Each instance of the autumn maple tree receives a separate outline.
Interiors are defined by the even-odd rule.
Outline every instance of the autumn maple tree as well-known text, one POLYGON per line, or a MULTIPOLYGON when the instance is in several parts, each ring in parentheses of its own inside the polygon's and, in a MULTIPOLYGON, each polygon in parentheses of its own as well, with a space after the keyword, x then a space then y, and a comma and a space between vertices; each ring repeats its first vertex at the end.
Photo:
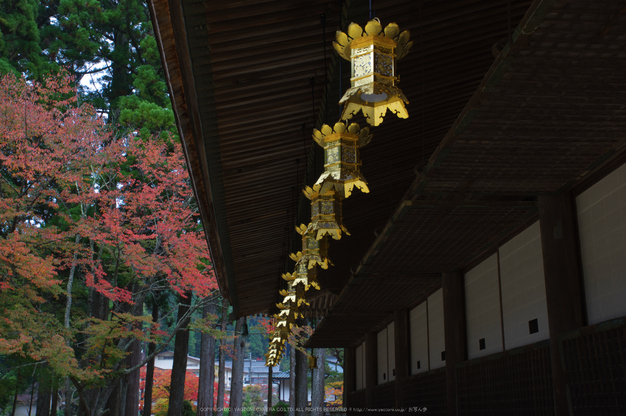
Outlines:
MULTIPOLYGON (((171 370, 155 369, 153 380, 153 394, 152 398, 156 405, 153 409, 153 413, 157 413, 166 410, 167 406, 167 400, 169 396, 171 377, 171 370)), ((194 410, 196 410, 195 403, 198 397, 198 375, 188 371, 185 380, 184 399, 192 403, 194 410)), ((145 385, 146 370, 142 367, 141 374, 141 381, 140 388, 143 393, 145 385)), ((227 408, 228 404, 228 395, 224 394, 224 399, 227 408)), ((215 407, 217 404, 217 395, 214 395, 213 402, 215 407)), ((215 391, 217 391, 217 380, 214 384, 215 391)))
POLYGON ((137 340, 157 345, 154 355, 165 347, 175 332, 166 333, 144 310, 144 304, 178 296, 195 296, 191 314, 205 302, 216 287, 209 253, 198 218, 180 143, 161 137, 148 140, 135 134, 115 134, 89 105, 80 105, 71 78, 67 76, 46 79, 40 84, 9 75, 0 79, 0 353, 5 360, 20 357, 47 369, 58 379, 66 378, 78 394, 82 414, 96 415, 102 410, 125 376, 138 370, 144 362, 131 347, 137 340))

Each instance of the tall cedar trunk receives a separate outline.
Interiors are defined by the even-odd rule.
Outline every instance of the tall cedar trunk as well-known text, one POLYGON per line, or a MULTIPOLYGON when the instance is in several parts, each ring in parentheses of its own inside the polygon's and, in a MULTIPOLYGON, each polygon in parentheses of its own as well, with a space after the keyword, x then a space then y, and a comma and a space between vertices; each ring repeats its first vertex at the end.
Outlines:
POLYGON ((296 376, 296 385, 295 389, 296 401, 295 405, 296 409, 296 416, 305 416, 305 409, 308 405, 307 390, 307 366, 308 360, 306 354, 300 350, 296 350, 296 364, 295 368, 296 376))
POLYGON ((106 403, 105 407, 107 416, 121 416, 120 409, 120 404, 122 400, 122 382, 117 382, 113 388, 111 393, 106 403))
POLYGON ((244 350, 245 342, 241 334, 242 327, 245 322, 245 317, 238 318, 235 329, 234 352, 231 387, 230 404, 230 416, 241 416, 242 414, 243 391, 244 355, 244 350))
POLYGON ((13 405, 11 416, 15 416, 17 404, 18 392, 18 381, 20 378, 20 369, 18 369, 17 378, 16 377, 13 405))
MULTIPOLYGON (((223 337, 220 341, 219 358, 218 381, 218 388, 216 406, 216 416, 223 416, 225 387, 225 352, 223 346, 225 341, 223 337)), ((221 321, 220 328, 223 333, 225 333, 227 325, 228 305, 228 300, 224 298, 222 302, 221 321)))
MULTIPOLYGON (((197 416, 213 416, 213 411, 214 380, 215 374, 214 368, 215 354, 215 338, 209 334, 202 333, 201 338, 200 365, 197 412, 197 416)), ((211 315, 215 315, 217 311, 217 305, 212 301, 203 307, 203 319, 211 315)))
MULTIPOLYGON (((64 395, 64 415, 67 416, 72 416, 72 409, 71 405, 72 397, 72 389, 71 382, 68 376, 65 378, 64 395)), ((109 415, 112 416, 116 416, 114 415, 109 415)))
POLYGON ((33 372, 31 388, 31 392, 29 404, 28 415, 31 416, 32 414, 32 408, 34 395, 35 391, 36 375, 37 365, 35 365, 35 369, 33 372))
MULTIPOLYGON (((66 307, 64 315, 64 327, 69 330, 70 324, 70 315, 72 303, 72 289, 74 277, 76 269, 78 255, 78 251, 75 250, 70 270, 66 291, 66 307)), ((64 416, 72 416, 71 399, 71 383, 68 377, 66 378, 65 387, 65 409, 64 416)), ((80 241, 80 235, 76 233, 75 239, 75 243, 77 246, 80 241)))
POLYGON ((41 416, 50 416, 50 407, 51 389, 50 376, 43 374, 39 379, 39 383, 37 400, 36 415, 41 416))
POLYGON ((50 416, 57 416, 58 400, 58 393, 59 395, 58 388, 56 381, 52 389, 52 399, 50 412, 50 416))
POLYGON ((313 353, 317 360, 317 368, 313 369, 312 388, 312 401, 311 405, 312 409, 310 416, 321 416, 324 414, 323 409, 325 392, 324 388, 325 372, 325 348, 315 348, 313 353))
MULTIPOLYGON (((125 407, 125 416, 137 416, 139 409, 139 397, 140 375, 140 370, 138 369, 127 376, 127 385, 125 407)), ((128 366, 129 368, 138 365, 141 361, 141 340, 135 339, 132 344, 130 354, 127 358, 128 366)))
MULTIPOLYGON (((154 357, 149 360, 147 364, 145 385, 144 398, 144 405, 143 416, 150 416, 152 412, 151 406, 152 404, 152 397, 153 383, 155 362, 154 357)), ((159 310, 157 299, 153 299, 152 316, 152 322, 158 322, 159 310)), ((148 349, 148 354, 149 356, 153 354, 157 346, 153 343, 150 343, 148 349)))
POLYGON ((175 342, 173 364, 171 377, 168 416, 182 416, 183 412, 184 391, 189 339, 189 332, 187 329, 189 322, 189 317, 184 317, 190 308, 192 295, 189 291, 184 298, 181 295, 178 313, 178 323, 182 324, 175 337, 175 342))
MULTIPOLYGON (((139 368, 126 376, 125 406, 124 411, 125 416, 137 416, 139 409, 140 370, 139 368)), ((141 341, 135 338, 130 347, 130 353, 127 357, 127 368, 131 368, 136 366, 142 361, 141 345, 141 341)), ((133 308, 134 314, 142 314, 143 310, 143 297, 133 308)), ((136 329, 143 330, 142 325, 138 322, 135 326, 136 329)), ((136 293, 140 290, 136 283, 132 291, 136 293)))
POLYGON ((296 349, 290 345, 290 371, 289 390, 290 394, 289 399, 289 416, 295 416, 296 400, 296 370, 295 372, 296 366, 296 349))
MULTIPOLYGON (((86 416, 96 415, 106 409, 110 409, 113 403, 108 400, 106 389, 96 387, 90 389, 84 390, 82 394, 84 396, 85 402, 81 405, 87 409, 86 416)), ((108 298, 93 290, 92 297, 92 307, 91 312, 93 317, 98 319, 105 320, 109 319, 110 306, 108 298)), ((103 357, 99 356, 95 359, 98 361, 103 357)), ((100 250, 99 260, 103 250, 100 250)), ((108 412, 106 416, 110 416, 108 412)))

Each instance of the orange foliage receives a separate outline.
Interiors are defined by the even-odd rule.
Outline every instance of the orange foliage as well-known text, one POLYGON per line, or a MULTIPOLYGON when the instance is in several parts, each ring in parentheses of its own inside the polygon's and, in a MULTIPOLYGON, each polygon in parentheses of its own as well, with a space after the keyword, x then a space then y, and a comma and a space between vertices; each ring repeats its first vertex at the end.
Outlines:
MULTIPOLYGON (((171 379, 171 370, 166 370, 155 368, 153 380, 153 399, 155 403, 152 409, 153 413, 156 413, 167 408, 167 404, 169 399, 169 395, 171 379)), ((187 370, 185 378, 184 400, 191 401, 195 412, 198 395, 199 376, 187 370)), ((143 410, 143 406, 146 372, 146 367, 141 367, 140 378, 140 389, 142 393, 140 405, 140 409, 143 410)), ((216 380, 214 383, 214 407, 217 403, 217 394, 218 384, 216 380)), ((229 405, 229 397, 225 393, 224 398, 225 407, 229 405)))
POLYGON ((331 382, 326 385, 325 394, 325 402, 328 406, 332 407, 337 406, 343 406, 343 381, 336 381, 335 382, 331 382))
POLYGON ((101 385, 101 379, 120 377, 125 351, 119 349, 120 340, 139 339, 149 342, 162 342, 163 335, 149 317, 138 317, 122 312, 148 290, 173 290, 181 294, 189 291, 203 298, 217 288, 208 248, 194 207, 193 196, 181 146, 178 142, 165 143, 157 139, 148 141, 112 135, 90 105, 78 105, 72 78, 47 79, 44 83, 30 82, 9 75, 0 79, 0 355, 17 354, 37 360, 46 360, 53 371, 87 387, 101 385), (55 315, 52 311, 65 303, 66 288, 70 274, 81 284, 109 299, 115 311, 103 320, 84 316, 84 308, 71 310, 71 328, 65 328, 62 313, 55 315), (72 342, 80 333, 82 353, 78 361, 72 342), (136 329, 139 324, 147 331, 136 329))

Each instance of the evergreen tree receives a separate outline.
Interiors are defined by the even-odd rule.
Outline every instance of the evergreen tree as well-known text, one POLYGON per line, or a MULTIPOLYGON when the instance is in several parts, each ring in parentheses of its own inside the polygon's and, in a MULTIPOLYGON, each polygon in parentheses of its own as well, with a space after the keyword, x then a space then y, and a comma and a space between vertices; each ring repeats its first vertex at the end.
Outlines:
POLYGON ((0 72, 5 73, 12 72, 17 75, 21 73, 27 73, 37 76, 41 75, 38 67, 42 64, 43 59, 40 47, 40 35, 37 22, 38 12, 38 0, 0 0, 0 72))
POLYGON ((171 133, 175 133, 175 124, 158 50, 146 4, 139 0, 12 0, 0 0, 0 73, 26 74, 29 78, 41 80, 46 74, 57 73, 61 67, 70 72, 79 86, 93 83, 92 88, 82 87, 82 100, 91 102, 101 113, 107 114, 109 122, 125 132, 131 131, 136 132, 144 139, 156 135, 164 139, 171 133))

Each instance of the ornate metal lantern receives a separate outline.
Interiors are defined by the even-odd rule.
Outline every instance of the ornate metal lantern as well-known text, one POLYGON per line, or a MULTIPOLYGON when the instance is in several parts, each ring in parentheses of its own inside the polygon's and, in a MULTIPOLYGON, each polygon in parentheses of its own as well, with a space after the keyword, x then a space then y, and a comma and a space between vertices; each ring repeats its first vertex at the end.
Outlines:
MULTIPOLYGON (((301 296, 299 293, 300 290, 308 291, 311 286, 318 290, 320 289, 319 283, 317 279, 317 268, 308 269, 305 263, 301 262, 296 265, 296 270, 292 273, 283 274, 282 277, 289 282, 290 288, 296 289, 297 301, 297 306, 304 304, 309 305, 304 298, 304 292, 301 296)), ((290 293, 287 291, 282 290, 278 292, 283 296, 287 296, 283 293, 290 293)))
POLYGON ((295 324, 295 319, 293 314, 289 315, 285 316, 287 317, 280 317, 279 315, 275 315, 276 324, 276 328, 279 329, 284 329, 291 330, 291 329, 295 324))
POLYGON ((370 191, 360 171, 361 162, 359 148, 364 146, 370 142, 372 137, 367 127, 361 129, 357 123, 353 123, 348 126, 342 122, 338 122, 332 127, 324 124, 320 130, 313 129, 313 137, 317 144, 324 148, 325 158, 325 171, 317 180, 316 185, 321 185, 321 194, 334 189, 342 199, 348 198, 355 186, 366 194, 370 191))
POLYGON ((280 311, 278 315, 279 319, 292 319, 294 320, 300 317, 303 317, 299 310, 299 308, 296 303, 288 303, 286 304, 280 303, 275 305, 280 311))
POLYGON ((290 332, 280 329, 276 329, 273 334, 270 338, 270 341, 267 354, 265 354, 266 360, 266 366, 270 366, 272 367, 278 364, 282 357, 284 350, 284 345, 288 338, 290 332))
POLYGON ((301 262, 296 265, 296 277, 293 283, 294 286, 303 285, 306 291, 311 287, 320 290, 320 286, 317 277, 317 268, 315 267, 309 269, 304 262, 301 262))
POLYGON ((313 232, 317 241, 326 235, 330 235, 333 239, 340 240, 342 232, 350 235, 342 222, 342 204, 338 194, 331 190, 321 193, 321 185, 314 185, 313 188, 307 186, 303 191, 306 197, 311 200, 311 222, 307 228, 307 232, 313 232))
POLYGON ((339 103, 346 104, 341 118, 346 121, 361 110, 370 125, 377 126, 381 123, 388 109, 401 118, 408 118, 408 113, 404 105, 408 100, 396 85, 398 78, 396 74, 396 62, 407 54, 413 43, 410 39, 410 31, 400 32, 397 23, 391 23, 383 29, 378 19, 373 19, 367 23, 364 31, 357 23, 351 23, 346 33, 338 31, 333 45, 341 57, 351 62, 352 72, 351 87, 342 98, 339 103))
POLYGON ((295 305, 299 307, 303 304, 308 306, 309 305, 306 301, 305 294, 306 286, 300 285, 296 278, 290 286, 288 290, 283 290, 279 291, 279 295, 284 296, 283 304, 288 304, 295 305))
POLYGON ((279 344, 284 345, 287 341, 289 337, 290 331, 288 330, 280 329, 276 329, 273 335, 271 342, 272 344, 276 344, 281 343, 279 344))
POLYGON ((294 254, 290 254, 290 258, 295 261, 297 265, 301 263, 305 263, 307 268, 311 269, 318 265, 323 269, 327 269, 332 263, 328 257, 329 243, 328 238, 326 236, 319 240, 315 239, 315 232, 307 232, 308 227, 302 223, 299 227, 295 227, 297 232, 302 235, 302 251, 294 254))

